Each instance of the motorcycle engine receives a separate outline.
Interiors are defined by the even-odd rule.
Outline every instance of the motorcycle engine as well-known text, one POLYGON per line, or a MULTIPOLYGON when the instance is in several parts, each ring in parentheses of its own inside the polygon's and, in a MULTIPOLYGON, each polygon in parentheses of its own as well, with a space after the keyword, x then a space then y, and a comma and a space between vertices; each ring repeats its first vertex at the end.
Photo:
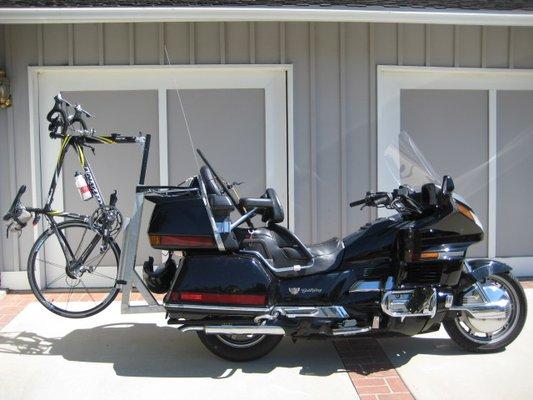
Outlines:
POLYGON ((381 306, 383 312, 392 317, 413 317, 428 316, 432 317, 436 314, 437 298, 437 294, 435 288, 424 287, 406 290, 393 290, 385 292, 382 299, 381 306))

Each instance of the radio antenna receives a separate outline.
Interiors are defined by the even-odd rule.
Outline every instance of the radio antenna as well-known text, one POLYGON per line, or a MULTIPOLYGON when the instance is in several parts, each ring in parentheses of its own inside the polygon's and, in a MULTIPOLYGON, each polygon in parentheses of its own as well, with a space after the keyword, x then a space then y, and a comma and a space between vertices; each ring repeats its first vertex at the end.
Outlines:
MULTIPOLYGON (((187 117, 184 108, 180 92, 176 81, 173 76, 173 80, 182 115, 183 115, 186 129, 191 147, 192 152, 197 167, 197 171, 201 170, 200 169, 198 158, 195 147, 193 139, 191 134, 187 117)), ((165 57, 169 66, 171 65, 166 45, 164 47, 165 57)))

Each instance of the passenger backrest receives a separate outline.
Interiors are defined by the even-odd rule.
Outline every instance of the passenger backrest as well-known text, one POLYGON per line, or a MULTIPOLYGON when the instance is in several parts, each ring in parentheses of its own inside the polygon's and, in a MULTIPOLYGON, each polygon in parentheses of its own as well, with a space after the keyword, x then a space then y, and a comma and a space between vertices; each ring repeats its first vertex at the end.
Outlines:
POLYGON ((204 165, 200 169, 200 173, 203 181, 206 187, 207 194, 221 195, 222 191, 215 179, 211 171, 208 167, 204 165))

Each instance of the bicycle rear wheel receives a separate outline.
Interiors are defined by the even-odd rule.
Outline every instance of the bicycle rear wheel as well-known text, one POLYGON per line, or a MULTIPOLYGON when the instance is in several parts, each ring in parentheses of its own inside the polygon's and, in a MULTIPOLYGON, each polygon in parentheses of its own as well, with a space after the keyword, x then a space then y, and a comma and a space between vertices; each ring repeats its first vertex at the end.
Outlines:
POLYGON ((104 239, 102 235, 88 223, 81 221, 67 221, 57 224, 57 228, 61 233, 66 243, 62 247, 56 232, 51 228, 47 229, 37 240, 32 248, 28 259, 27 272, 31 289, 39 302, 52 312, 61 316, 71 318, 83 318, 91 316, 105 309, 116 297, 119 291, 116 285, 120 255, 120 250, 115 241, 111 238, 104 239), (66 253, 64 249, 66 245, 71 250, 66 253))

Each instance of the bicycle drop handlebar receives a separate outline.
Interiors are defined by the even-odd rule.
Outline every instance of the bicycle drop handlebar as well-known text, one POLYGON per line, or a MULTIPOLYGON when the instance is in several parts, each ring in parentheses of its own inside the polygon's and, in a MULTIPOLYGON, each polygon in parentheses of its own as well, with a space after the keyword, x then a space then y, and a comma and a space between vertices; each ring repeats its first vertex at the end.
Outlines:
POLYGON ((54 105, 45 118, 50 122, 49 127, 49 131, 51 139, 62 138, 66 135, 68 128, 76 123, 79 123, 85 132, 87 129, 87 125, 83 117, 92 118, 91 114, 85 110, 78 104, 74 105, 70 102, 62 97, 60 93, 54 97, 54 105), (74 114, 70 115, 68 113, 68 108, 74 107, 74 114))
POLYGON ((19 189, 7 213, 3 216, 3 220, 6 221, 14 217, 16 213, 16 211, 20 202, 20 199, 22 195, 26 190, 26 186, 22 185, 19 189))

